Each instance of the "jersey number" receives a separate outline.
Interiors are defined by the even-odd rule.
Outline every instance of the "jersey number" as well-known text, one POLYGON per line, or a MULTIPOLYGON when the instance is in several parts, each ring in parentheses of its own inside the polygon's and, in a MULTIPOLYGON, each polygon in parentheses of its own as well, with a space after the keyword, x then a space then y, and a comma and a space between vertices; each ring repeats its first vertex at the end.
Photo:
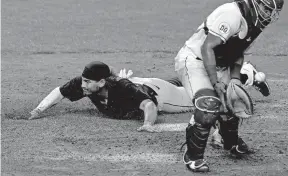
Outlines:
POLYGON ((221 31, 224 33, 227 33, 228 29, 228 27, 224 25, 221 25, 220 30, 221 31))

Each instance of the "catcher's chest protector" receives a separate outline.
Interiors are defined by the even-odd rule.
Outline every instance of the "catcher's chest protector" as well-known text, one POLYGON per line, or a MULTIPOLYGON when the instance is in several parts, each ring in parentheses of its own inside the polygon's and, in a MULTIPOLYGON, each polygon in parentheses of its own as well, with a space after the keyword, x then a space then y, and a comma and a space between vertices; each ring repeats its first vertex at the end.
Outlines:
POLYGON ((216 61, 218 66, 228 66, 236 62, 232 59, 236 59, 244 54, 244 53, 250 46, 253 42, 259 35, 262 31, 258 28, 253 25, 252 20, 252 16, 251 16, 249 8, 245 2, 241 0, 238 0, 234 2, 236 2, 240 10, 242 15, 245 19, 247 23, 248 27, 248 32, 245 38, 241 40, 238 36, 234 36, 229 39, 225 44, 221 45, 220 45, 214 49, 215 55, 217 57, 216 61))

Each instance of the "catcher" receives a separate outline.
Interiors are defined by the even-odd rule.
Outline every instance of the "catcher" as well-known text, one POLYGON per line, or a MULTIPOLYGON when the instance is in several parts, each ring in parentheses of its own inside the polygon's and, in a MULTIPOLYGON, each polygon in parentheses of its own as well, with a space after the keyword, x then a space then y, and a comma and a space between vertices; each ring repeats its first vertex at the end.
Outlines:
POLYGON ((215 121, 219 119, 220 125, 220 130, 224 143, 224 148, 231 151, 231 153, 237 152, 240 147, 238 143, 238 129, 239 119, 235 114, 231 115, 230 111, 234 112, 226 106, 225 97, 227 97, 226 90, 241 90, 241 76, 240 71, 244 61, 244 54, 267 26, 277 20, 284 4, 284 0, 235 0, 232 2, 223 4, 218 7, 202 21, 203 22, 189 39, 185 43, 175 58, 175 70, 192 101, 194 101, 196 108, 186 129, 186 137, 187 149, 184 153, 183 157, 184 163, 188 169, 194 172, 209 172, 209 167, 207 163, 204 159, 204 153, 211 128, 215 123, 215 121), (225 118, 219 118, 221 104, 223 108, 223 111, 227 113, 225 118))

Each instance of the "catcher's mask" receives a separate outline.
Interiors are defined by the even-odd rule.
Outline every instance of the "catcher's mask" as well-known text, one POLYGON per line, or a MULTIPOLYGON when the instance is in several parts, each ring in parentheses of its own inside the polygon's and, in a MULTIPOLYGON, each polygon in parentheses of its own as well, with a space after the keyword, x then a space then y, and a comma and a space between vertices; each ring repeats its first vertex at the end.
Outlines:
POLYGON ((254 24, 255 26, 259 26, 262 30, 263 29, 270 24, 276 21, 279 17, 279 12, 282 10, 284 2, 283 0, 250 0, 250 3, 251 1, 253 6, 252 9, 252 13, 255 19, 254 20, 254 24))

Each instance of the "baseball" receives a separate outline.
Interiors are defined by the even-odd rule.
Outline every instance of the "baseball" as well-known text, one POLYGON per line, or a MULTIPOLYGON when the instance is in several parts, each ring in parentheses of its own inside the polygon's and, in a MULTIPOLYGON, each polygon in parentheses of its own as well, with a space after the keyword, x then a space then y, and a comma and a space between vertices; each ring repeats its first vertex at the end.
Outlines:
POLYGON ((262 82, 264 82, 266 78, 266 76, 263 72, 259 72, 255 74, 255 81, 262 82))

